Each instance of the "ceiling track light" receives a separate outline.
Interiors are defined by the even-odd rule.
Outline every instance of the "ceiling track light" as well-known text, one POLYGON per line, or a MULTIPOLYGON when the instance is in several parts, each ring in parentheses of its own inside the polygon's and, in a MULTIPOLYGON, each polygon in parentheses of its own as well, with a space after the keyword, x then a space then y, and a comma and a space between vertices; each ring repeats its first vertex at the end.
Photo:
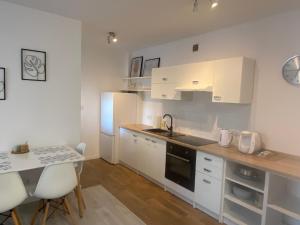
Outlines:
MULTIPOLYGON (((211 5, 211 9, 212 9, 216 8, 219 4, 219 1, 217 0, 207 0, 209 1, 211 5)), ((193 12, 197 12, 199 9, 199 0, 194 0, 193 7, 193 12)))
POLYGON ((107 36, 107 40, 108 44, 115 43, 118 41, 117 37, 115 32, 109 32, 107 36))

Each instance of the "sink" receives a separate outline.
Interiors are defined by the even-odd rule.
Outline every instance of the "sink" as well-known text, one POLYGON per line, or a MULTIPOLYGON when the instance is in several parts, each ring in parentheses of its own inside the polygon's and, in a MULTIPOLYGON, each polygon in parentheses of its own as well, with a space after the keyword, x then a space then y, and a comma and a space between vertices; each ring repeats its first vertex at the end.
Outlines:
POLYGON ((147 129, 143 130, 143 131, 151 133, 158 135, 167 137, 171 137, 184 136, 184 134, 182 134, 174 132, 173 133, 171 136, 169 131, 158 128, 154 128, 152 129, 147 129))

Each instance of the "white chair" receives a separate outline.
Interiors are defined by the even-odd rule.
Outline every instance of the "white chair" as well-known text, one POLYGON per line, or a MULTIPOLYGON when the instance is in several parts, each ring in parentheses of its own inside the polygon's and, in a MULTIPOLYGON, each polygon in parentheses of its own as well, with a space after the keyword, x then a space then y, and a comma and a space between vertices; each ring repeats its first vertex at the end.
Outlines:
MULTIPOLYGON (((75 166, 76 166, 76 171, 78 180, 78 184, 76 188, 75 187, 75 192, 78 204, 79 214, 80 217, 83 217, 83 212, 85 208, 86 210, 86 204, 82 194, 82 190, 80 182, 80 178, 83 168, 83 166, 84 162, 82 161, 78 162, 77 162, 75 166)), ((84 143, 80 143, 75 149, 79 154, 84 155, 86 148, 86 144, 84 143)))
POLYGON ((38 183, 35 191, 32 195, 35 197, 42 199, 40 202, 39 206, 33 216, 31 224, 35 224, 36 219, 39 213, 43 211, 42 225, 45 225, 47 220, 50 207, 53 206, 56 210, 59 206, 63 206, 63 208, 70 216, 72 221, 73 219, 69 204, 66 197, 74 190, 77 185, 77 178, 75 170, 73 163, 63 163, 65 164, 52 165, 45 168, 42 173, 38 183))
POLYGON ((27 197, 26 189, 25 188, 22 180, 19 174, 15 172, 10 173, 0 174, 0 214, 5 217, 4 221, 0 222, 0 224, 2 224, 11 216, 15 225, 21 225, 21 223, 18 215, 16 211, 16 207, 22 203, 27 197), (5 215, 6 212, 9 212, 9 214, 5 215))

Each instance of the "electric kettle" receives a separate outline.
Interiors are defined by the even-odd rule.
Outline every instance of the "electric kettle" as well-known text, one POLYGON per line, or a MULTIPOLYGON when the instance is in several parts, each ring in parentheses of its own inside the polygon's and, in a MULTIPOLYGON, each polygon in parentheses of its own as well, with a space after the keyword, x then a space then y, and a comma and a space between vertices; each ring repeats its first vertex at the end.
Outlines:
POLYGON ((238 148, 240 152, 247 154, 252 154, 260 150, 261 150, 261 140, 260 136, 257 132, 243 131, 240 133, 239 144, 238 148))
POLYGON ((233 135, 232 131, 225 129, 221 129, 220 132, 218 144, 223 147, 229 147, 233 139, 233 135))

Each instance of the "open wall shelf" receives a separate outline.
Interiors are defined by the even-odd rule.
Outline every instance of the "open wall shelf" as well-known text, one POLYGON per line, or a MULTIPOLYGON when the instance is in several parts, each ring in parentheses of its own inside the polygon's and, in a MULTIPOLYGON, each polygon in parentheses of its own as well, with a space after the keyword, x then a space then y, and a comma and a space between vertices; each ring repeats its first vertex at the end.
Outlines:
POLYGON ((149 77, 123 77, 122 80, 122 87, 121 91, 128 92, 150 92, 151 90, 151 77, 147 76, 149 77))

